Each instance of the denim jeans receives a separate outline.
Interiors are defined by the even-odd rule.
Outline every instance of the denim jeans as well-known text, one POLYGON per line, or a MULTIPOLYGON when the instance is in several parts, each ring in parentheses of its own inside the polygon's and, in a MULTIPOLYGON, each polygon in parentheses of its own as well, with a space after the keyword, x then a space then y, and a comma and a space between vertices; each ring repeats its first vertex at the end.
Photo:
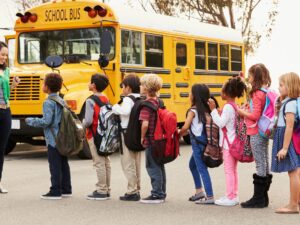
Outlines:
POLYGON ((11 128, 11 112, 9 108, 7 109, 0 109, 0 180, 1 182, 3 166, 4 162, 4 156, 7 144, 8 139, 10 134, 11 128))
POLYGON ((147 172, 151 179, 152 190, 151 193, 152 195, 157 196, 161 198, 165 198, 166 196, 166 177, 165 168, 163 164, 162 165, 158 165, 154 160, 152 156, 151 149, 149 146, 145 151, 146 164, 146 168, 147 172))
POLYGON ((60 155, 60 154, 57 149, 53 147, 50 145, 48 145, 48 158, 49 166, 51 177, 51 185, 50 192, 54 194, 55 195, 60 195, 63 193, 72 193, 71 181, 70 170, 67 157, 60 155))
POLYGON ((189 163, 189 167, 193 177, 196 189, 202 188, 202 181, 204 186, 204 187, 207 197, 212 197, 213 195, 212 185, 210 176, 207 167, 203 161, 202 158, 203 151, 205 150, 205 145, 203 144, 198 143, 195 139, 195 138, 200 141, 202 141, 201 139, 203 138, 199 137, 196 137, 192 138, 191 136, 192 151, 192 155, 189 163))

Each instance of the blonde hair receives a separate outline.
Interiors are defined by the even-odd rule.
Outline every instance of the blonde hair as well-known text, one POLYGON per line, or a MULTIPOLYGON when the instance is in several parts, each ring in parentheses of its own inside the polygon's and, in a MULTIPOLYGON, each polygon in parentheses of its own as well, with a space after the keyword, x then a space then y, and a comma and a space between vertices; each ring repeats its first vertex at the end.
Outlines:
POLYGON ((288 93, 288 97, 293 98, 295 98, 300 97, 300 80, 299 75, 293 72, 289 72, 291 73, 287 73, 280 76, 279 79, 280 82, 285 83, 283 84, 287 87, 288 93))
POLYGON ((142 86, 144 86, 144 87, 149 94, 149 95, 153 96, 157 95, 157 92, 161 89, 162 85, 162 80, 158 75, 154 74, 146 74, 142 76, 140 80, 142 86))

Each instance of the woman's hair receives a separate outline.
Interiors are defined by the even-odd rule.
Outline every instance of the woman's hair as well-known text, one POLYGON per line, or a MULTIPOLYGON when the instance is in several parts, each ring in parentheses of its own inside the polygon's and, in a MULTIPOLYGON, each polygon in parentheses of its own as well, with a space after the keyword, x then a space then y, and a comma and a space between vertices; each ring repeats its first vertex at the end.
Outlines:
POLYGON ((91 78, 91 84, 94 84, 96 88, 97 91, 100 92, 104 91, 105 89, 109 84, 109 80, 107 76, 106 75, 95 73, 97 74, 93 74, 91 78))
MULTIPOLYGON (((3 47, 7 48, 9 47, 5 44, 7 43, 5 43, 1 41, 0 42, 0 52, 3 47)), ((0 63, 0 69, 5 70, 7 66, 5 62, 4 64, 1 65, 0 63)))
POLYGON ((46 75, 44 82, 45 84, 49 89, 52 93, 56 93, 56 92, 60 91, 60 90, 62 87, 63 80, 61 76, 57 73, 50 73, 46 75))
POLYGON ((192 92, 192 106, 196 106, 196 109, 198 114, 199 122, 206 123, 206 118, 205 113, 209 113, 210 111, 209 107, 207 103, 210 97, 210 92, 208 86, 204 84, 194 84, 192 87, 191 94, 192 92))
POLYGON ((232 77, 234 78, 230 78, 223 86, 222 91, 225 95, 231 97, 229 98, 234 98, 238 97, 239 98, 243 96, 246 90, 246 84, 242 81, 241 77, 232 77))
POLYGON ((287 73, 280 76, 279 79, 280 82, 285 83, 283 84, 287 87, 288 93, 288 97, 293 98, 295 98, 300 97, 300 80, 299 75, 293 72, 289 72, 291 73, 287 73))
POLYGON ((252 65, 249 70, 249 75, 253 77, 252 88, 250 92, 250 96, 252 97, 253 93, 258 90, 264 85, 267 85, 269 88, 271 84, 271 80, 270 76, 269 71, 265 66, 265 65, 260 63, 258 64, 252 65))
POLYGON ((140 81, 142 86, 144 86, 146 90, 149 94, 151 96, 155 96, 160 89, 161 89, 162 85, 162 80, 158 75, 154 74, 145 74, 145 75, 141 77, 140 81))
POLYGON ((126 75, 121 84, 121 87, 123 84, 126 88, 128 85, 131 89, 133 94, 134 93, 140 93, 140 87, 141 83, 139 77, 134 74, 129 74, 127 75, 126 75))

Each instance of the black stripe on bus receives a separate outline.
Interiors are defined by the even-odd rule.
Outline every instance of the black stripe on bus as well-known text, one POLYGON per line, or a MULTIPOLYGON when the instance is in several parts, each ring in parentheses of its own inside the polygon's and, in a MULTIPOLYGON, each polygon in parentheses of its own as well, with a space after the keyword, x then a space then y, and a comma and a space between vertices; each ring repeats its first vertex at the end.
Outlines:
POLYGON ((199 75, 214 76, 238 76, 239 74, 239 72, 233 72, 217 71, 213 71, 199 70, 195 70, 194 73, 194 75, 199 75))
POLYGON ((146 73, 163 74, 170 74, 171 72, 171 71, 167 69, 151 68, 143 68, 127 67, 121 67, 120 70, 122 72, 127 72, 142 73, 146 73))
POLYGON ((167 98, 171 98, 171 94, 167 93, 161 93, 159 96, 159 98, 165 98, 163 99, 167 98))
POLYGON ((176 85, 176 87, 181 88, 185 88, 189 87, 189 84, 187 83, 183 83, 177 82, 176 85))
POLYGON ((171 88, 171 84, 167 83, 163 83, 162 86, 162 88, 168 89, 171 88))
POLYGON ((210 92, 211 96, 217 97, 221 96, 221 93, 219 92, 211 92, 211 94, 210 92))
POLYGON ((187 92, 180 92, 180 97, 185 97, 183 98, 189 97, 189 93, 187 92))
POLYGON ((210 88, 222 88, 223 86, 223 84, 213 83, 206 83, 206 85, 210 88))

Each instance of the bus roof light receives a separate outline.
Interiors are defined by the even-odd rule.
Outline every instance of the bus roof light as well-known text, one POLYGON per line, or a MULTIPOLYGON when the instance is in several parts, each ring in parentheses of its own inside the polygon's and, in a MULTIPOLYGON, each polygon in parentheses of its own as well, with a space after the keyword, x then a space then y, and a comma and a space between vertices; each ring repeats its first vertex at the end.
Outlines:
POLYGON ((36 22, 38 18, 37 14, 34 13, 30 15, 29 20, 32 22, 36 22))
POLYGON ((21 14, 22 13, 17 13, 16 16, 19 17, 20 17, 20 19, 23 23, 27 23, 29 19, 28 14, 27 16, 25 12, 25 15, 21 14))
POLYGON ((101 6, 99 5, 95 6, 94 9, 98 11, 98 15, 101 17, 105 17, 107 14, 107 10, 101 6))
POLYGON ((95 18, 97 15, 97 11, 88 6, 84 8, 84 11, 87 11, 90 18, 95 18))

